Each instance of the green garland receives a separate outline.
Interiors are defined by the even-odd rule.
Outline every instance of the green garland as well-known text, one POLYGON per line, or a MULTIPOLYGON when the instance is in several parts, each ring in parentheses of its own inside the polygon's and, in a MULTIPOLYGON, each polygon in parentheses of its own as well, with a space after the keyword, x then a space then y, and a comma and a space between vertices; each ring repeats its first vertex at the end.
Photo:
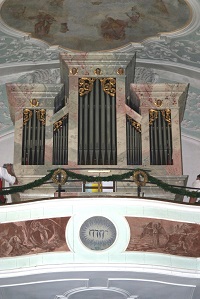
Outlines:
MULTIPOLYGON (((200 197, 200 192, 196 191, 189 191, 187 190, 183 187, 176 187, 166 183, 148 174, 148 172, 143 170, 144 169, 135 169, 127 172, 123 174, 106 176, 95 176, 97 177, 78 174, 77 173, 64 169, 63 169, 66 173, 68 177, 72 179, 76 179, 87 182, 113 181, 120 181, 126 179, 127 179, 133 176, 134 172, 139 171, 145 172, 148 178, 148 182, 154 184, 155 184, 159 187, 168 192, 185 196, 188 196, 196 198, 200 197)), ((20 193, 33 188, 41 186, 43 184, 52 178, 53 174, 57 169, 52 169, 47 175, 40 179, 39 179, 27 184, 19 186, 14 186, 1 191, 0 190, 0 195, 5 195, 12 194, 20 192, 20 193)))
POLYGON ((18 186, 14 186, 4 190, 0 191, 0 195, 7 195, 16 193, 20 192, 20 193, 33 188, 38 187, 45 183, 46 181, 50 180, 55 170, 51 170, 46 176, 40 179, 39 179, 27 184, 18 186))
POLYGON ((148 181, 153 184, 155 184, 159 187, 168 192, 175 194, 197 198, 200 197, 200 192, 196 191, 189 191, 184 188, 186 187, 175 187, 160 180, 147 174, 148 176, 148 181))

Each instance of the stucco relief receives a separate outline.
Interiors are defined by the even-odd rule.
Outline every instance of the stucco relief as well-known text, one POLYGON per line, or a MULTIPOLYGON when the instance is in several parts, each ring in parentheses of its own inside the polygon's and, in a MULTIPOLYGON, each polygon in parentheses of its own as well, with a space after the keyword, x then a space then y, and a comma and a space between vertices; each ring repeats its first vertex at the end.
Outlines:
POLYGON ((54 84, 56 83, 60 83, 60 69, 40 69, 31 73, 26 73, 26 74, 19 77, 17 81, 17 82, 24 83, 29 83, 27 84, 36 83, 45 83, 43 84, 50 83, 54 84))
POLYGON ((144 43, 144 49, 139 51, 138 52, 137 58, 144 59, 160 60, 169 61, 176 63, 188 63, 192 65, 193 64, 200 64, 199 56, 200 50, 200 46, 199 37, 194 34, 189 37, 193 37, 194 40, 186 39, 179 39, 171 40, 166 38, 166 40, 162 41, 163 40, 160 41, 144 43))
POLYGON ((150 68, 140 67, 136 67, 135 70, 135 74, 134 83, 138 84, 145 83, 154 83, 158 82, 159 78, 159 76, 154 70, 150 68))
POLYGON ((181 124, 183 129, 185 133, 190 134, 191 134, 195 137, 200 138, 199 116, 200 114, 200 95, 196 92, 197 90, 191 88, 191 92, 189 92, 186 104, 186 109, 184 117, 184 119, 181 124))
POLYGON ((70 217, 65 217, 61 218, 54 218, 35 220, 0 224, 0 257, 17 256, 23 255, 40 253, 44 252, 69 251, 68 247, 65 240, 65 229, 70 217))
POLYGON ((38 45, 33 41, 35 40, 27 39, 29 40, 22 38, 24 37, 18 38, 3 34, 0 31, 0 64, 5 63, 25 62, 28 61, 41 61, 45 60, 48 61, 53 60, 57 60, 58 58, 58 53, 55 49, 46 51, 46 47, 38 45))
POLYGON ((185 223, 160 219, 130 217, 126 217, 130 227, 131 233, 130 241, 126 251, 142 251, 162 253, 174 255, 193 257, 200 257, 200 228, 199 224, 185 223))

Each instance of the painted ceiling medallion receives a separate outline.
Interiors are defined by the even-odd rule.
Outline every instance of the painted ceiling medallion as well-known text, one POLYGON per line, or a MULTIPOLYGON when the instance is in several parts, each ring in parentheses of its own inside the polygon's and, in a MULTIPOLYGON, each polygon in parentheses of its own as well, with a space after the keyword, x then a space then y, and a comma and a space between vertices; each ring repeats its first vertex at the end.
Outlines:
POLYGON ((100 216, 93 216, 95 217, 88 218, 82 225, 80 229, 80 238, 83 244, 89 249, 98 251, 107 249, 108 248, 115 242, 116 236, 116 229, 113 223, 108 219, 104 217, 100 216))
POLYGON ((6 0, 3 4, 1 10, 1 16, 8 25, 18 30, 31 33, 33 37, 46 41, 51 45, 59 45, 65 48, 86 52, 90 51, 109 50, 116 48, 122 47, 132 42, 140 42, 149 37, 157 36, 161 32, 170 32, 175 31, 187 25, 191 19, 189 7, 185 1, 173 0, 175 1, 163 0, 145 0, 123 1, 119 0, 101 1, 96 2, 89 0, 82 1, 82 0, 71 1, 65 0, 34 0, 30 1, 18 0, 6 0))

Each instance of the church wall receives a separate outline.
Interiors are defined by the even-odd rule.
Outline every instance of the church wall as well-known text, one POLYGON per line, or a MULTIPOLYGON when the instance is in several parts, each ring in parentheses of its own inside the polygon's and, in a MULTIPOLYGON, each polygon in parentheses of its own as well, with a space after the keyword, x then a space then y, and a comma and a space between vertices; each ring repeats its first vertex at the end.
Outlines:
POLYGON ((1 150, 0 159, 0 165, 3 165, 5 163, 13 163, 14 155, 14 132, 12 132, 2 135, 0 135, 0 146, 1 150))

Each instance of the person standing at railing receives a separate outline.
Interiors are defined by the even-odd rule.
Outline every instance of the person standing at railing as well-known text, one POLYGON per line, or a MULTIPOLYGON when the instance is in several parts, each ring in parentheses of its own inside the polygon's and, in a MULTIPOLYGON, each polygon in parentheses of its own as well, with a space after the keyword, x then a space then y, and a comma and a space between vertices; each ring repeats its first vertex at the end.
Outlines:
MULTIPOLYGON (((18 181, 14 173, 13 169, 12 164, 4 164, 3 167, 0 167, 0 190, 2 190, 2 188, 4 185, 4 180, 10 184, 10 185, 14 185, 18 184, 18 181)), ((5 203, 6 199, 3 195, 0 195, 0 202, 5 203)))
MULTIPOLYGON (((200 192, 200 174, 198 174, 196 179, 193 183, 193 185, 192 183, 193 188, 197 188, 197 190, 195 190, 200 192)), ((198 198, 196 198, 190 197, 190 199, 189 203, 194 203, 199 201, 198 198)))

